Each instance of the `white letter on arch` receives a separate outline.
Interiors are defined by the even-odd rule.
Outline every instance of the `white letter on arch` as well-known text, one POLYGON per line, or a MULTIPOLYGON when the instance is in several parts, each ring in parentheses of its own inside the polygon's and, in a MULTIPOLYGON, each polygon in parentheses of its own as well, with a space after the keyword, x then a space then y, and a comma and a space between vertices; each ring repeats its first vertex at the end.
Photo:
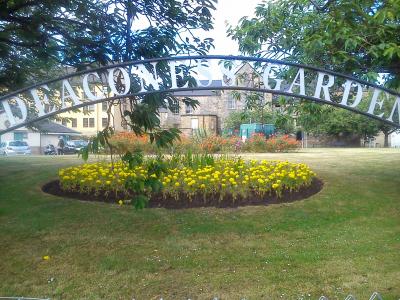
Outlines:
POLYGON ((154 75, 150 72, 147 69, 143 64, 141 64, 137 66, 136 67, 138 71, 138 76, 141 78, 140 83, 141 87, 141 91, 139 92, 146 92, 145 86, 145 82, 148 82, 150 86, 151 85, 153 86, 154 90, 159 90, 158 76, 157 73, 156 66, 156 62, 151 62, 152 67, 153 65, 154 75))
POLYGON ((269 78, 273 64, 268 63, 266 68, 265 69, 263 73, 263 82, 266 89, 273 90, 280 90, 281 84, 283 80, 282 79, 278 79, 272 78, 270 79, 274 79, 276 82, 275 87, 272 89, 269 84, 269 78))
POLYGON ((90 90, 88 81, 88 77, 91 75, 93 75, 98 78, 100 79, 100 77, 97 72, 93 72, 86 74, 83 79, 83 88, 84 92, 88 98, 89 100, 93 101, 105 98, 105 96, 103 93, 102 96, 97 96, 93 94, 90 90))
POLYGON ((66 106, 65 100, 69 98, 71 98, 73 102, 73 105, 78 105, 82 103, 77 96, 74 91, 68 80, 67 81, 66 79, 62 81, 62 93, 61 98, 62 108, 65 108, 66 106), (67 90, 68 94, 69 95, 65 95, 65 90, 67 90))
POLYGON ((303 68, 299 68, 298 72, 296 75, 296 76, 288 90, 289 93, 293 93, 292 89, 295 85, 300 87, 300 95, 301 95, 305 96, 305 85, 304 74, 304 70, 303 68), (298 84, 297 81, 299 77, 300 81, 298 84))
MULTIPOLYGON (((47 104, 50 105, 48 97, 47 97, 46 93, 43 93, 43 100, 41 101, 38 94, 38 90, 36 89, 31 89, 30 92, 34 100, 36 108, 37 108, 39 117, 44 115, 46 114, 43 104, 47 104)), ((44 85, 40 87, 44 89, 50 91, 49 87, 46 85, 44 85)), ((55 107, 53 107, 52 111, 46 113, 50 113, 51 113, 55 111, 55 107)))
MULTIPOLYGON (((368 114, 374 115, 374 112, 377 105, 378 105, 379 109, 382 109, 383 104, 385 99, 378 101, 379 96, 382 90, 375 88, 374 91, 370 104, 368 112, 368 114)), ((389 95, 386 91, 384 94, 387 100, 389 97, 389 95)), ((377 116, 381 118, 382 118, 384 114, 385 113, 382 113, 377 116)))
POLYGON ((198 74, 197 75, 195 78, 197 83, 197 86, 200 87, 209 87, 212 83, 212 75, 209 69, 210 69, 210 64, 209 60, 206 60, 206 61, 202 63, 202 60, 198 60, 197 62, 197 66, 196 70, 198 74), (199 75, 203 75, 206 79, 207 82, 204 86, 203 84, 199 77, 199 75))
POLYGON ((8 119, 11 125, 12 126, 25 122, 25 121, 27 117, 27 108, 25 103, 18 97, 14 97, 10 99, 15 99, 17 105, 21 113, 22 118, 18 118, 18 123, 16 119, 17 119, 13 114, 10 106, 7 100, 3 101, 2 100, 2 104, 8 119))
POLYGON ((393 122, 393 117, 396 109, 397 107, 398 117, 398 122, 400 125, 400 97, 397 97, 392 110, 390 116, 387 120, 393 122))
POLYGON ((340 104, 354 108, 359 104, 362 98, 363 94, 363 92, 361 84, 352 80, 347 79, 344 85, 344 91, 341 103, 340 104), (357 89, 357 93, 354 102, 350 105, 347 104, 351 88, 353 83, 356 84, 357 89))
POLYGON ((327 101, 331 101, 330 99, 329 88, 333 86, 334 82, 334 77, 331 75, 327 74, 323 72, 318 72, 317 84, 316 87, 314 97, 315 98, 322 99, 320 98, 321 94, 321 90, 325 91, 324 92, 324 99, 327 101), (325 76, 328 76, 328 82, 325 86, 323 83, 323 81, 325 76))
MULTIPOLYGON (((183 88, 187 88, 188 86, 188 82, 186 82, 186 84, 184 86, 180 87, 177 86, 177 74, 176 69, 177 65, 177 61, 169 61, 168 64, 170 69, 171 79, 171 89, 183 88)), ((182 77, 183 79, 183 74, 182 77)))
POLYGON ((128 93, 130 89, 130 78, 128 73, 125 68, 118 67, 117 68, 113 68, 109 70, 108 79, 109 86, 111 90, 115 96, 120 96, 128 94, 128 93), (123 92, 122 93, 118 92, 117 87, 116 89, 114 78, 114 74, 115 70, 120 70, 123 75, 123 76, 125 83, 125 87, 123 92))

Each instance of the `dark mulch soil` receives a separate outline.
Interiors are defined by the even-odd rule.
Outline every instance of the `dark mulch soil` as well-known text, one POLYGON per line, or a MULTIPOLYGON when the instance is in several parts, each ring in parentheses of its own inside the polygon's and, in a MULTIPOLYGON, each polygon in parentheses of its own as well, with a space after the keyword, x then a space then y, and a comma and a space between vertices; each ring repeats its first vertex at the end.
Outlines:
MULTIPOLYGON (((172 197, 168 197, 164 198, 162 194, 153 194, 149 203, 149 207, 162 207, 170 209, 175 209, 201 207, 218 207, 220 208, 235 207, 250 205, 267 205, 281 203, 288 203, 307 198, 319 192, 323 188, 323 183, 319 178, 314 178, 311 185, 308 187, 303 187, 293 193, 287 190, 283 191, 282 195, 279 199, 275 193, 267 194, 263 197, 253 194, 245 198, 237 198, 234 202, 231 195, 226 195, 221 201, 219 195, 211 196, 204 198, 203 195, 199 194, 192 196, 191 200, 182 194, 179 196, 179 200, 176 200, 172 197)), ((97 195, 70 191, 65 191, 60 188, 59 179, 48 183, 42 187, 42 191, 54 195, 64 197, 77 199, 85 201, 94 201, 112 203, 116 203, 120 199, 125 199, 128 197, 121 195, 115 195, 115 193, 110 193, 106 195, 103 191, 97 195)))

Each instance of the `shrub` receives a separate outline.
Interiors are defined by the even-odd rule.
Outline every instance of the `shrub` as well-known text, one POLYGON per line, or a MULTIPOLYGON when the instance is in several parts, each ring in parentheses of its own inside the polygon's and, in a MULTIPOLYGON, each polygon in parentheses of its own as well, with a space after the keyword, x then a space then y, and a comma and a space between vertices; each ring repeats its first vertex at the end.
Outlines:
POLYGON ((300 143, 293 138, 286 135, 277 137, 273 136, 267 139, 265 137, 263 134, 253 134, 245 143, 243 148, 245 152, 285 152, 297 150, 300 146, 300 143))
POLYGON ((298 149, 300 145, 296 140, 287 136, 273 137, 266 139, 263 134, 253 134, 246 142, 242 142, 241 138, 236 136, 226 137, 201 133, 196 134, 192 137, 181 136, 179 140, 175 141, 173 145, 167 148, 159 149, 154 144, 150 143, 149 138, 145 136, 137 136, 133 133, 129 132, 121 132, 112 136, 110 142, 116 152, 120 154, 124 154, 128 151, 133 153, 141 151, 147 154, 153 154, 161 152, 168 154, 183 154, 189 151, 192 153, 228 153, 251 152, 286 152, 298 149))
POLYGON ((288 137, 290 136, 284 135, 286 136, 276 137, 271 137, 270 139, 266 140, 266 148, 265 148, 267 152, 285 152, 292 151, 296 150, 300 148, 300 143, 293 138, 288 137))
POLYGON ((110 143, 118 154, 124 154, 129 151, 130 152, 142 152, 152 154, 157 152, 157 148, 156 148, 155 144, 150 143, 148 136, 138 136, 131 132, 119 132, 114 134, 109 141, 110 143))

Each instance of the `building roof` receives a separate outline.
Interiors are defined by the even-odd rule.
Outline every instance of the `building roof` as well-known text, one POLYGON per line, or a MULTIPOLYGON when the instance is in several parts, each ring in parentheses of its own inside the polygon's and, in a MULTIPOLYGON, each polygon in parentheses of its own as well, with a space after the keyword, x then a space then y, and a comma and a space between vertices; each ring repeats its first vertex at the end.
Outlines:
POLYGON ((81 133, 79 132, 60 124, 47 120, 43 120, 41 121, 35 122, 33 125, 38 131, 49 134, 63 134, 78 135, 81 133))
MULTIPOLYGON (((189 97, 208 96, 214 96, 216 95, 216 91, 211 88, 216 87, 221 87, 222 85, 222 80, 212 80, 212 81, 209 87, 211 89, 203 90, 179 91, 175 92, 173 92, 173 95, 179 97, 189 97)), ((206 80, 200 80, 202 84, 206 85, 209 82, 206 80)))

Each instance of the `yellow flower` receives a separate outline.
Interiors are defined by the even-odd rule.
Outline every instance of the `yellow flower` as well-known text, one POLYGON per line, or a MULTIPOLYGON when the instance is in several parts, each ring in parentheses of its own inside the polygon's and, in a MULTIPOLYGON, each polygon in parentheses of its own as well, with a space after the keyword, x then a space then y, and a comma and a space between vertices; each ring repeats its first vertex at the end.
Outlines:
POLYGON ((46 255, 44 257, 43 255, 43 260, 49 260, 50 258, 50 256, 46 255))
POLYGON ((123 204, 123 200, 119 200, 118 203, 121 207, 123 204))
POLYGON ((202 184, 201 183, 200 188, 204 188, 203 189, 207 186, 204 184, 202 184))
POLYGON ((106 185, 111 185, 111 181, 106 181, 106 183, 105 181, 106 185))
POLYGON ((177 181, 175 184, 176 187, 179 187, 180 185, 179 181, 178 183, 177 181))
POLYGON ((275 183, 273 185, 272 183, 272 188, 275 189, 277 189, 279 186, 279 184, 275 183))

